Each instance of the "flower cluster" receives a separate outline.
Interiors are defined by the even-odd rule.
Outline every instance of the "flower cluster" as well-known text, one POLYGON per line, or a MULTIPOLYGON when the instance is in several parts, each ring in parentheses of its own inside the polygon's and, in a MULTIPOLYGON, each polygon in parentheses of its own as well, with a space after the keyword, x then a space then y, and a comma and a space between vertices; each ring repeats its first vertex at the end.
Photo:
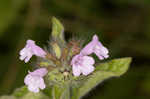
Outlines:
MULTIPOLYGON (((47 73, 48 72, 46 68, 42 68, 38 69, 33 72, 29 72, 29 74, 25 77, 24 82, 28 87, 29 90, 36 93, 39 92, 39 88, 42 89, 46 88, 45 87, 45 84, 43 78, 47 73)), ((43 49, 36 45, 34 41, 32 40, 27 40, 27 43, 25 47, 21 50, 19 54, 20 54, 20 60, 24 60, 26 64, 28 62, 33 55, 35 55, 39 57, 43 57, 44 58, 46 54, 46 53, 43 49)))
MULTIPOLYGON (((89 56, 90 55, 93 53, 97 55, 100 60, 104 59, 109 57, 107 48, 103 46, 99 40, 97 35, 94 35, 92 41, 90 42, 77 54, 76 55, 72 54, 74 56, 71 56, 71 63, 69 60, 69 64, 68 66, 72 65, 72 72, 74 76, 80 76, 81 74, 86 75, 88 75, 93 72, 95 67, 94 68, 95 61, 93 57, 89 56)), ((29 72, 25 78, 24 81, 25 85, 27 85, 29 90, 35 93, 39 92, 40 89, 44 89, 46 86, 44 82, 44 81, 43 77, 48 73, 48 69, 45 67, 46 68, 41 67, 43 68, 39 68, 32 72, 29 72)), ((25 47, 21 50, 19 54, 20 54, 20 60, 24 60, 26 64, 27 63, 33 55, 46 59, 46 55, 47 57, 49 54, 49 59, 53 60, 55 64, 55 62, 60 65, 61 62, 57 61, 57 57, 52 57, 51 54, 48 53, 38 46, 37 46, 33 40, 27 40, 27 43, 25 47)), ((64 55, 65 56, 60 56, 63 58, 70 54, 65 53, 67 52, 65 49, 64 53, 62 50, 62 55, 64 55)), ((72 49, 72 52, 74 52, 74 49, 72 49)), ((64 61, 63 63, 65 63, 64 61)))
POLYGON ((98 57, 101 60, 105 58, 108 58, 109 57, 107 48, 103 46, 99 40, 98 39, 97 35, 94 35, 92 41, 85 46, 78 55, 74 56, 71 62, 72 67, 73 67, 72 69, 74 76, 78 76, 82 73, 83 75, 87 75, 94 71, 94 66, 93 66, 95 62, 93 58, 87 55, 93 54, 91 53, 95 53, 98 57))

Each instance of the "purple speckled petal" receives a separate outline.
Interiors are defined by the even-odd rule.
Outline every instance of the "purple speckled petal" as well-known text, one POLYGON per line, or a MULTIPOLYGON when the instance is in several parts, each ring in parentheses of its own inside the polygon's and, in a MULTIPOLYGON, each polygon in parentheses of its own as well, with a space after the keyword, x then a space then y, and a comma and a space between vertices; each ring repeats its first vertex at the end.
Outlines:
POLYGON ((77 55, 76 55, 73 57, 71 61, 71 65, 72 65, 76 64, 78 59, 80 59, 81 55, 79 54, 77 55))
POLYGON ((81 54, 77 54, 79 55, 74 56, 71 63, 72 67, 73 75, 75 76, 79 76, 82 72, 83 75, 87 75, 94 71, 94 66, 93 65, 95 62, 93 58, 89 56, 84 56, 81 54))

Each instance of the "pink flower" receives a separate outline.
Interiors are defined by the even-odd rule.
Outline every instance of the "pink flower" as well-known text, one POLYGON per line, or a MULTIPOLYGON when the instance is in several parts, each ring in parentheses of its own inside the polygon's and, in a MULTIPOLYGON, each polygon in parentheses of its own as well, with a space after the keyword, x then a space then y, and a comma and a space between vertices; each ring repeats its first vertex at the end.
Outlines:
POLYGON ((32 40, 27 40, 27 43, 25 47, 21 50, 19 54, 20 54, 20 60, 25 60, 25 63, 27 63, 30 59, 32 56, 33 55, 35 55, 41 57, 45 57, 46 53, 43 49, 36 45, 34 41, 32 40))
POLYGON ((93 58, 89 56, 84 56, 80 54, 79 54, 75 56, 74 56, 71 62, 73 74, 75 76, 79 76, 82 72, 83 75, 87 75, 94 71, 94 66, 93 65, 95 62, 93 58))
POLYGON ((24 81, 25 85, 29 86, 28 87, 28 91, 29 90, 35 93, 39 92, 39 89, 44 89, 46 86, 44 82, 44 79, 43 78, 47 73, 48 72, 47 69, 43 68, 39 68, 41 69, 38 69, 32 72, 28 72, 30 73, 25 77, 24 81))
POLYGON ((81 54, 86 55, 88 55, 94 53, 97 55, 100 60, 105 59, 103 58, 108 58, 109 57, 108 53, 109 53, 107 48, 103 46, 99 40, 98 41, 98 37, 99 36, 95 35, 93 36, 93 40, 89 43, 81 50, 81 54))

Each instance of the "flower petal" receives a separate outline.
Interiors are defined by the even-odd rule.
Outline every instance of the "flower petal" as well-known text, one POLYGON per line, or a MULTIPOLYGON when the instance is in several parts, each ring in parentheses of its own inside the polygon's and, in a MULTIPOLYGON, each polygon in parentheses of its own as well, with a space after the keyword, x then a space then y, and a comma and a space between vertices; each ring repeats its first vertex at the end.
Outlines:
POLYGON ((108 54, 109 53, 108 49, 101 44, 101 42, 98 42, 97 45, 98 46, 100 47, 102 52, 104 53, 102 54, 108 54))
POLYGON ((75 76, 79 76, 81 73, 80 66, 73 65, 72 67, 73 75, 75 76))
POLYGON ((93 53, 93 49, 94 45, 92 41, 86 45, 81 51, 80 53, 84 55, 88 55, 93 53))
POLYGON ((99 42, 95 47, 94 50, 94 52, 99 58, 101 60, 105 58, 108 58, 109 57, 108 53, 109 53, 107 48, 105 47, 99 42))
POLYGON ((34 86, 35 85, 29 85, 28 88, 28 90, 32 91, 30 92, 38 93, 39 92, 39 88, 34 86))
POLYGON ((43 49, 38 46, 34 45, 36 46, 33 46, 33 53, 37 56, 41 57, 45 57, 46 53, 43 49))
POLYGON ((31 52, 30 54, 29 52, 25 59, 25 63, 27 63, 30 59, 32 56, 31 52))
POLYGON ((43 79, 41 79, 39 86, 40 89, 45 89, 46 86, 43 79))
POLYGON ((27 56, 23 55, 19 57, 20 60, 24 60, 26 57, 27 56))
POLYGON ((25 48, 23 48, 19 53, 20 55, 24 55, 27 49, 25 48))
POLYGON ((83 60, 82 64, 85 66, 86 65, 92 65, 96 62, 95 61, 92 57, 88 56, 83 56, 83 60))
POLYGON ((94 67, 93 65, 83 65, 85 66, 81 66, 81 71, 83 75, 87 75, 93 72, 95 68, 94 67))
POLYGON ((94 35, 92 41, 87 44, 81 51, 80 53, 84 55, 88 55, 93 53, 93 50, 96 45, 98 41, 98 39, 97 35, 94 35))
POLYGON ((45 68, 41 68, 39 69, 38 69, 33 72, 29 72, 29 74, 25 77, 24 81, 25 85, 27 85, 29 90, 36 93, 37 92, 39 92, 39 88, 42 89, 44 89, 46 86, 44 82, 44 79, 42 77, 46 75, 47 71, 45 68))
POLYGON ((27 85, 31 83, 32 81, 32 76, 28 74, 25 78, 24 81, 25 84, 27 85))
POLYGON ((94 66, 93 65, 95 62, 93 58, 89 56, 84 56, 80 54, 79 54, 75 56, 74 56, 72 60, 72 64, 71 62, 73 74, 75 76, 79 76, 82 72, 83 75, 87 75, 94 71, 94 66))
POLYGON ((47 70, 46 68, 40 68, 32 72, 29 73, 32 75, 41 76, 42 77, 46 75, 48 71, 47 70))

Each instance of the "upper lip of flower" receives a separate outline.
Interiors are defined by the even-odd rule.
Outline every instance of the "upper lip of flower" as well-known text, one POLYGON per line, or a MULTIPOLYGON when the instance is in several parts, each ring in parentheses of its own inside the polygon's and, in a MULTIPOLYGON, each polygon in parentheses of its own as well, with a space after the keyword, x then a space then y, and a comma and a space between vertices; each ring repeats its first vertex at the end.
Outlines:
POLYGON ((96 35, 94 35, 92 41, 87 44, 81 51, 81 54, 85 55, 89 55, 93 53, 94 53, 100 58, 98 59, 108 58, 108 49, 102 45, 100 41, 98 40, 98 36, 96 35))

